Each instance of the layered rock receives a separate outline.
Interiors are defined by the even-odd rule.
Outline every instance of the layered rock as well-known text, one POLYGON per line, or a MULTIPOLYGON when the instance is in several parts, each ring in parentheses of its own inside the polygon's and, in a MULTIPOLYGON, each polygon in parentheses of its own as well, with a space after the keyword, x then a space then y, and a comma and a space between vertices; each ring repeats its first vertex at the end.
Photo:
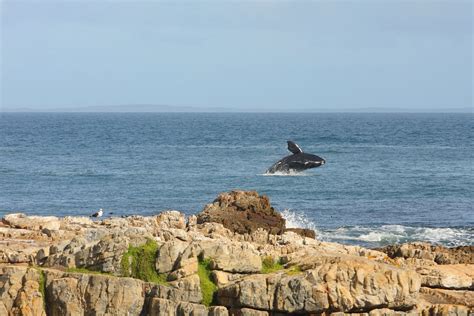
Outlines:
POLYGON ((411 243, 396 245, 392 245, 379 249, 381 251, 387 253, 390 258, 402 258, 406 259, 411 258, 428 260, 433 261, 438 264, 474 264, 474 246, 460 246, 452 248, 449 248, 438 245, 432 245, 428 243, 416 242, 418 243, 411 243))
POLYGON ((223 194, 200 215, 187 217, 176 211, 167 211, 154 216, 132 216, 124 218, 108 218, 97 221, 79 217, 54 218, 48 219, 18 215, 5 217, 0 228, 0 315, 175 315, 262 315, 323 314, 346 315, 350 314, 379 315, 468 315, 473 309, 473 267, 470 248, 447 249, 423 244, 383 248, 386 253, 361 247, 322 242, 299 232, 287 231, 281 218, 269 204, 268 199, 253 192, 236 191, 223 194), (234 225, 224 226, 230 222, 229 214, 246 214, 234 225), (60 223, 45 229, 48 220, 60 223), (207 222, 221 213, 228 214, 217 218, 217 222, 207 222), (247 224, 247 215, 251 217, 257 225, 247 224), (137 256, 148 256, 148 261, 140 261, 137 256), (153 247, 144 252, 144 248, 149 242, 153 247), (122 277, 126 274, 137 278, 122 277))

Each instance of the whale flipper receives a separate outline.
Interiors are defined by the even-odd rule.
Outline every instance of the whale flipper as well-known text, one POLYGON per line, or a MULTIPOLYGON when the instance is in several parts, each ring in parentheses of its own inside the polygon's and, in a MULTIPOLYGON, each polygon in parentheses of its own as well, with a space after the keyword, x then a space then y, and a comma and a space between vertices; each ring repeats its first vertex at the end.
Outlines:
POLYGON ((294 154, 296 154, 303 153, 302 149, 295 143, 292 141, 287 141, 288 146, 288 150, 294 154))

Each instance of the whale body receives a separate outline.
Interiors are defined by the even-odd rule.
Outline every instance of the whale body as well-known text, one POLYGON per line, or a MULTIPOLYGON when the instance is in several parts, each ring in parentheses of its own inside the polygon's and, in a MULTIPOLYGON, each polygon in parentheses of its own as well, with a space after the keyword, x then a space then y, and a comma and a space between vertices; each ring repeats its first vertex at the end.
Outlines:
POLYGON ((302 150, 297 144, 292 141, 287 141, 289 151, 292 152, 292 155, 287 156, 278 161, 269 168, 266 173, 271 174, 278 172, 288 173, 292 171, 302 171, 308 169, 319 167, 325 164, 325 160, 322 158, 316 155, 305 153, 302 150))

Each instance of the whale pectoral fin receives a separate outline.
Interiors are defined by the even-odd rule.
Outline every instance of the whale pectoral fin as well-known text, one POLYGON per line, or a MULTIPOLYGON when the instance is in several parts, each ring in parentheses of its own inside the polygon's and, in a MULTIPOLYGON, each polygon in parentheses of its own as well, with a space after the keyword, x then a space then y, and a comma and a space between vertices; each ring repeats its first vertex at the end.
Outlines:
POLYGON ((296 154, 303 153, 302 149, 295 143, 292 141, 287 141, 288 146, 288 150, 294 154, 296 154))

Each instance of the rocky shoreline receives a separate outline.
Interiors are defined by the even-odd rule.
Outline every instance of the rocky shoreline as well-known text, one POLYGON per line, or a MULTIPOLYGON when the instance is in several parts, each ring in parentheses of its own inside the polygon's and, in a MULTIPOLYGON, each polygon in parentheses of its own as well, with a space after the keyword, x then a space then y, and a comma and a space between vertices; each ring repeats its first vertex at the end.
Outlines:
POLYGON ((255 315, 472 315, 474 311, 474 246, 450 248, 421 243, 388 246, 377 250, 319 241, 312 230, 286 228, 284 219, 270 204, 269 199, 254 192, 232 191, 221 195, 196 216, 187 216, 177 211, 165 211, 155 216, 112 217, 94 221, 84 217, 46 217, 11 214, 5 216, 0 225, 0 315, 255 315))

